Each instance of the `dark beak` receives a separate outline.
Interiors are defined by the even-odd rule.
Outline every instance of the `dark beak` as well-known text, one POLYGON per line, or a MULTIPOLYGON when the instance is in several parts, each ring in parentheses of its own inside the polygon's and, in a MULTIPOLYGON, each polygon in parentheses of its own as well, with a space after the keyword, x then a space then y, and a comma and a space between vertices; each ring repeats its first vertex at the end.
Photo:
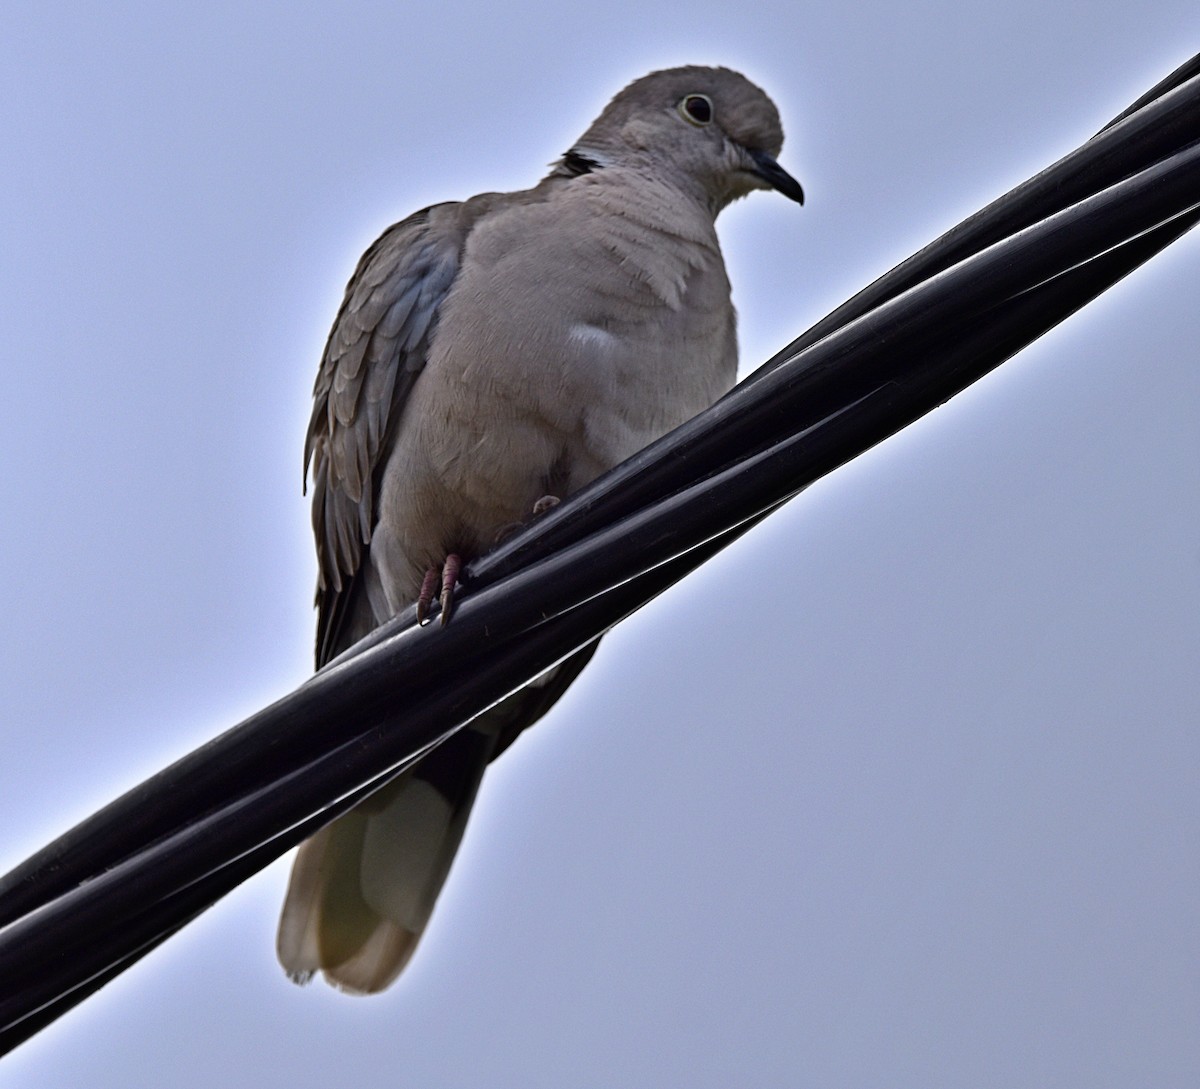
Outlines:
POLYGON ((804 201, 804 195, 801 185, 779 165, 772 156, 761 150, 749 149, 749 154, 755 165, 754 173, 784 195, 802 205, 804 201))

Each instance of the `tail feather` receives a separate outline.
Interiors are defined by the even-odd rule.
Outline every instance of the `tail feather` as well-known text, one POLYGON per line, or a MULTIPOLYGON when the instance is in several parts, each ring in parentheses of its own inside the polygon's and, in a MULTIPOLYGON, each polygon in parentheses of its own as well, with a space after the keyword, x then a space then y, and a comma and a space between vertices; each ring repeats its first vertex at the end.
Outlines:
POLYGON ((335 986, 353 993, 375 993, 389 986, 408 962, 426 925, 459 846, 482 775, 495 747, 496 735, 469 728, 447 740, 414 767, 304 843, 297 854, 281 918, 276 950, 291 979, 306 983, 318 970, 335 986))
MULTIPOLYGON (((281 917, 277 941, 278 958, 292 980, 304 984, 320 971, 332 985, 353 993, 378 993, 393 981, 411 958, 451 867, 486 765, 553 705, 596 651, 593 642, 503 700, 426 755, 419 763, 302 844, 296 856, 281 917)), ((356 625, 370 618, 350 617, 356 625)))

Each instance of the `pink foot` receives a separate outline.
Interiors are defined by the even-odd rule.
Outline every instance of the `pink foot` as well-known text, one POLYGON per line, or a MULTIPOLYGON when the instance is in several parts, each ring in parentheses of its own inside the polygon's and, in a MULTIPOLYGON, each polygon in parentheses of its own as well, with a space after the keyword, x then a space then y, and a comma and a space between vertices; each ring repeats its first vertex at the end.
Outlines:
MULTIPOLYGON (((531 518, 537 518, 555 507, 561 503, 561 499, 553 495, 545 495, 535 502, 531 511, 531 518)), ((499 545, 527 525, 527 522, 517 521, 505 525, 496 533, 493 541, 493 545, 499 545)))
POLYGON ((418 625, 424 625, 428 616, 429 607, 432 602, 435 590, 440 579, 440 571, 435 567, 429 567, 425 573, 420 589, 416 606, 418 625))
POLYGON ((441 613, 441 625, 445 626, 449 621, 452 613, 454 587, 456 583, 462 564, 461 558, 456 554, 447 555, 442 572, 442 588, 440 597, 441 613))
POLYGON ((456 554, 452 553, 447 556, 441 569, 430 567, 425 573, 419 593, 416 607, 418 624, 424 625, 428 618, 429 609, 432 603, 435 592, 440 584, 441 625, 448 624, 452 610, 454 588, 462 566, 462 559, 456 554))

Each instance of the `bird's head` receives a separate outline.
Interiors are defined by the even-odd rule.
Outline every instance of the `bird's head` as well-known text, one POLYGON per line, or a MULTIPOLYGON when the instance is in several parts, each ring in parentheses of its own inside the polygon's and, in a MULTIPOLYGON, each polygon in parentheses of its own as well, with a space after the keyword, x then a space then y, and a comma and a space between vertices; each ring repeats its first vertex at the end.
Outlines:
POLYGON ((711 206, 714 214, 730 202, 754 190, 772 188, 803 204, 803 188, 776 161, 784 139, 778 111, 768 95, 740 74, 729 69, 691 66, 658 71, 636 80, 618 93, 564 158, 565 168, 578 173, 618 165, 651 172, 671 183, 695 192, 711 206))

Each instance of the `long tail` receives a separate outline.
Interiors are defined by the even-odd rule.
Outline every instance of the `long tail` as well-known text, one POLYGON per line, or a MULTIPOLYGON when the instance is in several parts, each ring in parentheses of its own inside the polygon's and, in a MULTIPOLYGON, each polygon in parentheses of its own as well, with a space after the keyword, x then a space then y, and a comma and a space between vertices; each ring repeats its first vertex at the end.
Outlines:
POLYGON ((297 853, 281 917, 277 943, 278 957, 292 979, 304 983, 320 970, 331 984, 351 993, 371 994, 383 990, 399 975, 413 953, 448 874, 485 769, 497 746, 497 733, 467 727, 435 749, 411 769, 304 843, 297 853))
POLYGON ((557 701, 594 654, 598 641, 584 647, 474 720, 387 786, 302 844, 296 857, 280 921, 277 943, 278 958, 293 981, 304 983, 321 971, 330 983, 349 992, 367 994, 382 991, 398 976, 414 951, 450 869, 488 761, 495 758, 557 701))

